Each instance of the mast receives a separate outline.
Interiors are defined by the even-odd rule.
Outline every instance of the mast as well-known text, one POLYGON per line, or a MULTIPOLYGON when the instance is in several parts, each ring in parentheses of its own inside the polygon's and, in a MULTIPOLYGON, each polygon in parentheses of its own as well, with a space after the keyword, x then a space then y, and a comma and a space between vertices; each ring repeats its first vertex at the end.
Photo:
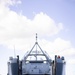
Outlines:
POLYGON ((38 37, 37 37, 37 33, 36 33, 35 41, 36 40, 34 45, 30 51, 25 55, 24 59, 26 60, 28 58, 28 56, 35 56, 35 59, 37 61, 38 60, 38 56, 45 56, 46 59, 46 61, 49 61, 50 62, 51 60, 49 59, 48 55, 41 48, 38 43, 37 40, 38 37), (33 52, 33 49, 35 48, 35 54, 31 52, 33 52), (40 53, 38 52, 38 48, 40 49, 40 53), (41 54, 40 54, 41 53, 41 54))
POLYGON ((37 60, 37 32, 36 35, 36 43, 35 41, 36 47, 36 62, 37 60))

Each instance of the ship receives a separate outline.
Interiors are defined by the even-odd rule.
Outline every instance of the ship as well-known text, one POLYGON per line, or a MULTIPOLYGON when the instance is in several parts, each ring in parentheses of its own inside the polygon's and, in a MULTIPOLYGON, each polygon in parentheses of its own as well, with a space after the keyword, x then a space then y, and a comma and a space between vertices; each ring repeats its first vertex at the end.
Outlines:
POLYGON ((8 71, 7 75, 65 75, 65 62, 66 64, 64 57, 64 56, 55 55, 54 58, 54 60, 52 60, 49 56, 46 51, 42 50, 42 49, 38 43, 37 40, 37 33, 36 35, 36 39, 35 43, 31 49, 31 50, 26 53, 25 53, 24 57, 20 60, 19 55, 18 55, 15 57, 9 57, 8 66, 8 71))

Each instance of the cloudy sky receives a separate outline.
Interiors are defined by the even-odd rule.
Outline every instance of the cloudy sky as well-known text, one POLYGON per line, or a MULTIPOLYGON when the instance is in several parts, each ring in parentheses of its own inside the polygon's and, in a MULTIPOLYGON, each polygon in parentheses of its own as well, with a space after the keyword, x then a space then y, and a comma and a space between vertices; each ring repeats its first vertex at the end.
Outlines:
POLYGON ((6 75, 7 73, 7 62, 10 56, 14 56, 14 49, 15 47, 15 51, 16 55, 20 54, 20 58, 22 58, 24 56, 25 52, 31 49, 35 42, 35 33, 38 33, 38 41, 42 49, 46 51, 53 60, 55 54, 56 55, 64 56, 66 61, 66 75, 75 75, 75 41, 75 22, 75 0, 0 0, 0 74, 2 75, 6 75))

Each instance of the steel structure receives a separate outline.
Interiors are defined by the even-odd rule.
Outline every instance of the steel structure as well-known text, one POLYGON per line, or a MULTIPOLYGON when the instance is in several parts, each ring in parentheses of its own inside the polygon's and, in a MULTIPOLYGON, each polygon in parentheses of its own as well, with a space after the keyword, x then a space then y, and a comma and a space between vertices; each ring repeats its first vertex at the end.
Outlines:
POLYGON ((37 33, 36 36, 36 41, 34 45, 30 51, 25 54, 23 59, 21 60, 19 60, 19 56, 17 56, 17 58, 10 57, 8 64, 8 74, 6 75, 65 75, 65 60, 63 56, 62 57, 55 55, 55 59, 53 60, 50 58, 46 52, 42 50, 37 41, 37 33))

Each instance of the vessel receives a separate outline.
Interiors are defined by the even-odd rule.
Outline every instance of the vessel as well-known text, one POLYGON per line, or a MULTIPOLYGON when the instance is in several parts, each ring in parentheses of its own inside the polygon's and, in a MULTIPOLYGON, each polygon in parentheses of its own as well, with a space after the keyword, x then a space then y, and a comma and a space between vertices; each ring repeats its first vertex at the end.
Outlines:
POLYGON ((10 57, 8 63, 8 71, 7 75, 65 75, 65 61, 64 56, 55 55, 55 57, 53 61, 46 52, 47 51, 42 50, 42 49, 38 43, 37 40, 37 33, 36 36, 36 41, 34 45, 30 51, 29 51, 25 54, 23 59, 21 60, 20 61, 19 56, 18 54, 16 58, 10 57))

